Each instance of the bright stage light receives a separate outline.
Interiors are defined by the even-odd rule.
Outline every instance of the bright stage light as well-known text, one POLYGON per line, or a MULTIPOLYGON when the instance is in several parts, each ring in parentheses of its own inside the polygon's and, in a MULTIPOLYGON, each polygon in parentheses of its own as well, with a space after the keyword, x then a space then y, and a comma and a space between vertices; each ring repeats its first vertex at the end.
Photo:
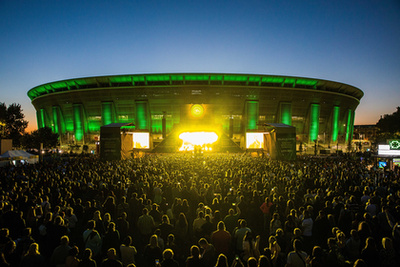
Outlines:
POLYGON ((201 117, 203 115, 204 111, 204 109, 202 105, 198 104, 194 104, 191 108, 191 112, 192 116, 197 117, 201 117))
POLYGON ((149 133, 145 132, 146 133, 142 133, 136 132, 138 133, 133 133, 133 148, 144 148, 148 149, 150 147, 149 138, 149 133))
POLYGON ((211 151, 212 149, 211 145, 218 140, 218 135, 214 132, 184 132, 179 135, 179 137, 183 142, 183 143, 179 150, 182 151, 193 151, 196 145, 201 147, 206 151, 211 151))
POLYGON ((255 149, 260 149, 264 147, 264 134, 262 133, 246 133, 246 148, 255 149))

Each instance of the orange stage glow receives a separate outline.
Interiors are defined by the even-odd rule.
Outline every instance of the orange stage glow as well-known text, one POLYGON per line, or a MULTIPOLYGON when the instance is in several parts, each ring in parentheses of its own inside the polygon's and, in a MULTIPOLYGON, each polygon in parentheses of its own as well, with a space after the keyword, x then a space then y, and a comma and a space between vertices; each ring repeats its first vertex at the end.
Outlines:
POLYGON ((214 132, 184 132, 179 135, 179 137, 183 142, 183 143, 179 150, 182 151, 193 151, 196 145, 201 147, 206 151, 211 151, 212 149, 212 144, 216 142, 218 139, 218 135, 214 132))

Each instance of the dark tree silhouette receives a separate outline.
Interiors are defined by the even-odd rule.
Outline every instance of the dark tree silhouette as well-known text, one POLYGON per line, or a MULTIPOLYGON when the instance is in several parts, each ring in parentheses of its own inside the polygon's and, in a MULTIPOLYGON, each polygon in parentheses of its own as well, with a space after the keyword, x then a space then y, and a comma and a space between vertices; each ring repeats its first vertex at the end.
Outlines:
POLYGON ((13 103, 7 107, 5 103, 0 103, 0 138, 9 139, 13 139, 13 146, 17 147, 20 146, 20 140, 25 131, 29 123, 23 118, 25 117, 22 111, 20 104, 13 103))

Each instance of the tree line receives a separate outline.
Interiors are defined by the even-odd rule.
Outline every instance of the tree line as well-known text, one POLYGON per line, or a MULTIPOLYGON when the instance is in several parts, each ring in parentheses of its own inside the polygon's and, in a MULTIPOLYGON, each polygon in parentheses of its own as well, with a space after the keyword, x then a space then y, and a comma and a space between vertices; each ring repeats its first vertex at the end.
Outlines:
POLYGON ((58 145, 58 141, 59 135, 52 132, 51 128, 47 127, 41 128, 28 133, 26 129, 28 125, 28 121, 25 120, 25 116, 22 109, 20 104, 14 103, 7 107, 5 103, 0 102, 0 139, 12 139, 13 147, 17 148, 34 149, 40 149, 40 144, 43 143, 43 148, 53 148, 58 145))

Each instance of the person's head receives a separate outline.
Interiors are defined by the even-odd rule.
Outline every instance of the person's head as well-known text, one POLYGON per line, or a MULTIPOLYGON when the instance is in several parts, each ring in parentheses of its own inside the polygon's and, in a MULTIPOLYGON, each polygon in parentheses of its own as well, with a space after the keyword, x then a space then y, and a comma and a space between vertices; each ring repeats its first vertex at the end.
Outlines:
POLYGON ((22 232, 22 236, 28 237, 31 236, 32 230, 30 227, 25 228, 22 232))
POLYGON ((388 237, 384 237, 382 240, 382 247, 386 250, 392 250, 393 248, 393 243, 392 239, 388 237))
POLYGON ((167 238, 168 243, 172 244, 175 240, 175 238, 174 234, 169 234, 167 238))
POLYGON ((87 224, 87 228, 90 230, 93 230, 95 228, 96 224, 94 220, 89 220, 87 224))
POLYGON ((250 257, 247 262, 247 266, 250 267, 257 267, 257 259, 253 257, 250 257))
POLYGON ((61 237, 60 240, 60 244, 63 245, 68 245, 69 243, 69 237, 66 235, 65 235, 61 237))
POLYGON ((366 246, 364 247, 368 248, 372 248, 376 249, 376 245, 375 241, 373 237, 368 237, 366 240, 366 246))
POLYGON ((165 249, 163 252, 163 258, 164 260, 173 259, 174 254, 172 250, 170 249, 165 249))
POLYGON ((217 259, 217 262, 215 266, 218 267, 228 267, 228 262, 227 257, 223 254, 222 253, 220 254, 219 255, 217 259))
POLYGON ((358 259, 354 262, 353 267, 367 267, 367 265, 364 260, 360 259, 358 259))
POLYGON ((206 248, 208 246, 208 242, 205 238, 201 238, 198 243, 201 248, 206 248))
POLYGON ((295 228, 293 231, 294 236, 297 237, 301 236, 302 233, 300 228, 295 228))
POLYGON ((114 222, 110 222, 108 225, 108 232, 114 232, 115 230, 116 225, 115 224, 114 222))
POLYGON ((262 255, 259 257, 258 266, 259 267, 267 267, 271 266, 270 262, 267 257, 268 256, 262 255))
POLYGON ((73 246, 69 251, 68 254, 70 256, 76 257, 79 253, 79 248, 77 246, 73 246))
POLYGON ((197 258, 199 258, 200 252, 199 247, 195 245, 193 245, 190 249, 190 253, 192 257, 197 258))
POLYGON ((151 236, 149 242, 150 246, 155 247, 159 246, 158 245, 158 239, 157 234, 156 236, 155 234, 151 236))
POLYGON ((240 222, 240 226, 241 228, 245 228, 247 225, 247 224, 246 220, 242 219, 240 222))
POLYGON ((170 221, 168 216, 164 214, 162 217, 162 223, 170 224, 170 221))
POLYGON ((126 246, 130 246, 132 243, 132 239, 130 235, 129 235, 127 236, 126 236, 123 242, 124 245, 126 246))
POLYGON ((319 246, 314 246, 313 250, 312 251, 312 256, 315 258, 321 258, 323 255, 323 251, 321 247, 319 246))
POLYGON ((335 247, 337 243, 337 240, 335 238, 331 237, 332 238, 328 238, 327 243, 328 247, 331 249, 335 247))
POLYGON ((110 222, 111 221, 111 217, 110 213, 105 213, 104 216, 103 220, 106 222, 110 222))
POLYGON ((276 241, 277 243, 276 237, 272 235, 271 235, 268 240, 270 246, 274 244, 276 241))
POLYGON ((147 208, 143 208, 142 213, 143 215, 147 215, 148 213, 148 209, 147 208))
POLYGON ((92 255, 92 250, 90 248, 86 248, 83 253, 83 258, 84 260, 89 259, 91 259, 92 255))
POLYGON ((218 230, 226 230, 225 223, 222 221, 220 221, 217 226, 218 226, 218 230))
POLYGON ((98 210, 96 210, 93 215, 93 219, 96 220, 101 220, 101 212, 98 210))
POLYGON ((29 247, 27 254, 30 255, 38 255, 40 254, 39 249, 39 244, 37 243, 32 243, 29 247))
POLYGON ((9 235, 9 229, 7 228, 4 228, 0 229, 0 236, 3 237, 8 237, 9 235))
POLYGON ((303 247, 303 244, 301 240, 297 239, 296 238, 293 242, 293 247, 295 251, 302 251, 303 247))
POLYGON ((113 248, 109 248, 111 249, 108 249, 107 253, 107 257, 110 259, 115 259, 116 257, 116 250, 113 248))

